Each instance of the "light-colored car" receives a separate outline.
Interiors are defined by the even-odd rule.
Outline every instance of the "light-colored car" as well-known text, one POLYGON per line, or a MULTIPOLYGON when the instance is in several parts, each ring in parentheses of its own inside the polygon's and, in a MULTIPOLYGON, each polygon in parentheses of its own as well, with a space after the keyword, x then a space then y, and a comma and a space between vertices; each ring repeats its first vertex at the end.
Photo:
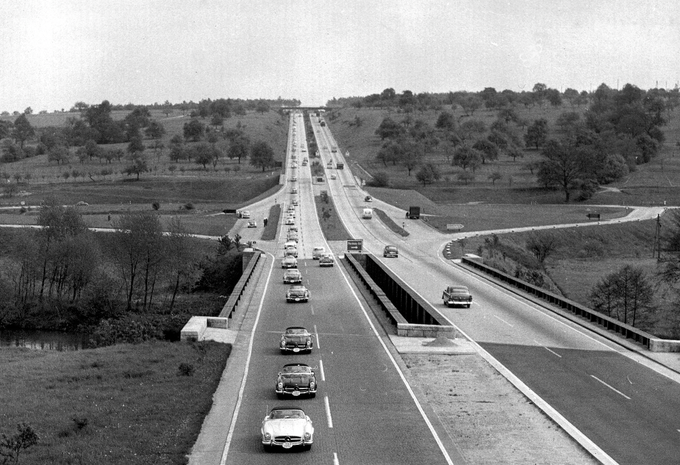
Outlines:
POLYGON ((444 304, 448 306, 464 306, 470 308, 472 300, 472 297, 467 287, 460 285, 451 285, 446 288, 443 293, 442 298, 444 304))
POLYGON ((246 210, 240 212, 240 217, 244 219, 250 219, 251 215, 250 211, 246 210))
POLYGON ((299 202, 297 199, 293 199, 292 201, 292 205, 294 206, 298 206, 299 202))
POLYGON ((311 449, 313 442, 314 428, 311 419, 307 416, 303 410, 297 407, 287 406, 283 407, 274 407, 264 419, 261 428, 261 440, 266 452, 273 447, 281 447, 284 449, 290 449, 294 447, 301 447, 307 450, 311 449))
POLYGON ((307 302, 310 297, 310 292, 305 286, 301 285, 292 285, 286 293, 286 302, 307 302))
POLYGON ((295 187, 294 186, 291 190, 291 194, 298 194, 298 189, 295 187))
POLYGON ((250 221, 248 221, 247 227, 250 228, 256 228, 257 226, 257 225, 256 221, 252 220, 250 221))
POLYGON ((398 249, 396 246, 392 245, 388 245, 384 247, 384 249, 383 256, 387 258, 398 258, 398 249))
POLYGON ((278 374, 275 389, 278 398, 282 398, 287 395, 295 397, 305 395, 312 398, 316 396, 317 388, 317 383, 314 370, 309 365, 302 363, 290 363, 283 366, 282 370, 278 374))
POLYGON ((323 267, 326 266, 330 266, 330 267, 334 266, 334 258, 332 254, 326 253, 320 257, 319 262, 319 266, 323 267))
POLYGON ((290 217, 285 220, 285 225, 294 225, 295 223, 295 219, 290 217))
POLYGON ((307 331, 304 327, 298 326, 292 326, 287 328, 281 336, 279 344, 280 350, 282 353, 291 352, 297 353, 302 352, 306 352, 311 353, 313 346, 313 341, 312 334, 307 331))
POLYGON ((283 279, 283 284, 297 284, 302 283, 302 277, 301 272, 297 269, 288 269, 284 272, 283 279))
POLYGON ((291 204, 287 207, 288 212, 293 212, 294 214, 295 210, 295 205, 291 204))
POLYGON ((297 259, 291 256, 287 256, 282 259, 281 266, 283 268, 297 268, 298 266, 297 259))
POLYGON ((292 176, 290 179, 291 182, 297 182, 297 178, 296 176, 292 176))
POLYGON ((284 252, 285 256, 291 256, 297 258, 298 256, 298 254, 297 247, 293 246, 289 246, 285 248, 284 252))
POLYGON ((331 174, 330 177, 331 180, 336 180, 337 178, 335 174, 331 174))
POLYGON ((297 232, 289 232, 287 235, 287 241, 293 241, 296 243, 298 242, 299 238, 297 232))
POLYGON ((296 232, 297 234, 298 230, 297 226, 292 226, 288 228, 288 232, 296 232))
POLYGON ((325 252, 325 247, 319 246, 313 248, 313 259, 316 260, 320 259, 321 255, 323 255, 325 252))

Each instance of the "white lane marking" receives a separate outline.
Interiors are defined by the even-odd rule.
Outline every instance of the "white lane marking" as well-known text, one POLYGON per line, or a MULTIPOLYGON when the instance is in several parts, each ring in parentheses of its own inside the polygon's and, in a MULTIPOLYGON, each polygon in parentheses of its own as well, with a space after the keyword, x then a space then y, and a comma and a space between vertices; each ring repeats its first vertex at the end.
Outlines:
POLYGON ((321 359, 319 361, 319 367, 321 375, 321 380, 325 382, 325 374, 323 366, 323 363, 321 359))
POLYGON ((333 455, 333 464, 335 465, 339 465, 340 462, 339 462, 338 458, 337 453, 334 452, 333 455))
POLYGON ((549 348, 548 347, 544 347, 545 349, 553 354, 559 358, 562 358, 562 356, 557 353, 549 348))
POLYGON ((493 315, 495 318, 501 321, 510 327, 514 327, 514 326, 505 320, 501 318, 496 315, 493 315))
POLYGON ((328 396, 324 396, 325 409, 326 411, 328 422, 328 426, 329 428, 333 428, 333 424, 331 414, 328 396))
POLYGON ((317 349, 320 349, 320 346, 318 332, 316 325, 314 325, 314 332, 317 344, 317 349))
MULTIPOLYGON (((227 457, 230 445, 233 435, 243 397, 244 392, 249 370, 249 366, 252 354, 254 339, 254 335, 257 328, 262 311, 266 292, 263 291, 255 322, 251 331, 248 349, 248 354, 246 362, 245 369, 236 405, 227 437, 220 463, 220 465, 226 464, 227 457)), ((272 273, 275 261, 275 257, 270 254, 272 261, 265 285, 265 289, 268 288, 272 273)))
POLYGON ((314 309, 313 305, 310 305, 311 313, 313 316, 314 314, 314 309))
POLYGON ((615 392, 628 400, 632 399, 605 382, 593 375, 591 375, 591 377, 615 392))
POLYGON ((360 307, 374 334, 382 346, 385 352, 395 368, 425 422, 434 438, 448 465, 454 465, 454 464, 432 424, 428 418, 401 370, 396 361, 388 349, 385 343, 378 333, 365 308, 358 297, 347 276, 342 267, 338 267, 349 288, 360 307))

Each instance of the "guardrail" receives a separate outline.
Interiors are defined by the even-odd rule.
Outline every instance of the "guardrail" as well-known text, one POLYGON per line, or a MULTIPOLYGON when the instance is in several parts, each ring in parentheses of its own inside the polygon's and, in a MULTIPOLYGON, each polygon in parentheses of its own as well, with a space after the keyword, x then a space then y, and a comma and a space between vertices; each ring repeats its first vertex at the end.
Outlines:
POLYGON ((392 323, 396 325, 398 336, 417 337, 436 337, 441 334, 452 339, 456 336, 456 329, 428 302, 422 299, 405 283, 384 266, 370 254, 345 254, 345 260, 356 272, 383 309, 392 323), (367 264, 365 269, 356 257, 361 257, 367 264), (374 278, 380 279, 378 283, 374 278))
POLYGON ((463 257, 461 261, 464 265, 477 269, 491 276, 497 280, 504 282, 551 304, 559 307, 615 333, 642 345, 652 352, 680 352, 680 341, 662 339, 617 320, 578 303, 523 281, 484 264, 480 261, 463 257))
POLYGON ((222 318, 231 318, 233 313, 236 309, 246 287, 252 275, 256 265, 262 254, 258 251, 254 251, 248 263, 243 271, 242 275, 233 290, 219 315, 222 318))

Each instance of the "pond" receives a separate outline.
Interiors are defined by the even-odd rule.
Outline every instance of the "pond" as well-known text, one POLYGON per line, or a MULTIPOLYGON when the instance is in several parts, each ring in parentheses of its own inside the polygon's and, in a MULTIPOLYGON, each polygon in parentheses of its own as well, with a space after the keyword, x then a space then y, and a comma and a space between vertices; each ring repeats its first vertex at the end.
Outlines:
POLYGON ((88 335, 83 333, 70 333, 55 331, 25 330, 0 330, 0 349, 6 347, 20 347, 41 350, 69 351, 86 349, 91 347, 88 335))

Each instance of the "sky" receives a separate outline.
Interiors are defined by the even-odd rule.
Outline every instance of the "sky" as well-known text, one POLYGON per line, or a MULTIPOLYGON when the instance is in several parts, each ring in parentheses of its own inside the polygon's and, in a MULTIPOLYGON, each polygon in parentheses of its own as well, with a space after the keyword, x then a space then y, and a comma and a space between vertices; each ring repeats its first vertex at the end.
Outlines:
POLYGON ((644 89, 656 87, 674 88, 680 80, 680 3, 676 0, 388 0, 2 0, 0 15, 0 111, 22 111, 30 106, 34 112, 69 109, 79 100, 93 105, 107 99, 114 104, 146 104, 222 98, 297 98, 305 105, 322 105, 334 97, 365 96, 391 87, 397 92, 420 92, 478 91, 490 86, 498 90, 530 91, 537 82, 558 89, 595 90, 602 82, 615 89, 630 83, 644 89))

